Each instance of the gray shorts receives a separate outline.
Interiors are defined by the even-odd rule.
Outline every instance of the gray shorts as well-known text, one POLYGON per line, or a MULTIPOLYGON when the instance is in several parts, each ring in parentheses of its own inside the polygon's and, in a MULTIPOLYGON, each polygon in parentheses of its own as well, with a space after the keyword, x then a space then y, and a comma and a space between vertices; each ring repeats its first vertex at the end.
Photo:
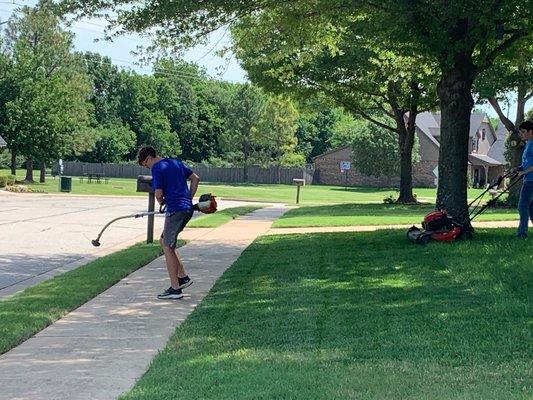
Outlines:
POLYGON ((177 211, 166 216, 165 219, 163 232, 161 236, 164 246, 175 248, 178 234, 183 230, 192 217, 194 210, 190 209, 191 210, 177 211))

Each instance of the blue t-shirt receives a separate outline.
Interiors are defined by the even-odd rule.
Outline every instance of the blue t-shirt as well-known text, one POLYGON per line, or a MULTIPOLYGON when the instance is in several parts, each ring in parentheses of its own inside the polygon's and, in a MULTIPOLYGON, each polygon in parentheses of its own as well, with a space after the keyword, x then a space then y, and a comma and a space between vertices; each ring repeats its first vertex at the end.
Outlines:
POLYGON ((153 189, 162 189, 164 198, 167 206, 166 213, 172 213, 178 211, 188 210, 192 208, 192 203, 190 191, 186 181, 191 175, 194 172, 179 160, 166 158, 154 164, 152 168, 152 185, 153 189))
MULTIPOLYGON (((533 166, 533 139, 531 139, 527 141, 525 148, 522 155, 522 165, 520 166, 522 170, 526 170, 532 166, 533 166)), ((524 181, 533 181, 533 172, 530 172, 526 174, 524 176, 524 181)))

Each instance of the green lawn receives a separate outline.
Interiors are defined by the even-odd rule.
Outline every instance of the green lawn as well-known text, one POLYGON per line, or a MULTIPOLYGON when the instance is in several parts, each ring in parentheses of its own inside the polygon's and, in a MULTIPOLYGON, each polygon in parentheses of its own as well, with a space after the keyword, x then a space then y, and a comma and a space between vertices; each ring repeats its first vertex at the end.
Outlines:
MULTIPOLYGON (((118 196, 123 195, 132 196, 137 195, 146 196, 146 193, 136 193, 136 179, 125 179, 111 178, 107 184, 103 182, 99 184, 95 183, 88 184, 85 179, 83 183, 79 181, 79 177, 72 177, 72 193, 82 195, 114 195, 118 196)), ((34 171, 34 178, 37 183, 26 185, 32 188, 49 193, 60 193, 59 186, 59 178, 55 179, 47 174, 45 184, 38 183, 39 177, 38 171, 34 171)), ((22 181, 25 177, 25 170, 17 170, 17 179, 22 181)), ((11 171, 3 169, 5 170, 0 170, 0 175, 7 175, 11 171)))
POLYGON ((192 228, 214 228, 222 225, 240 216, 248 214, 264 207, 252 205, 250 206, 246 206, 229 208, 222 210, 218 211, 213 214, 204 215, 194 219, 186 226, 192 228))
MULTIPOLYGON (((160 245, 156 244, 137 244, 126 249, 98 259, 74 270, 65 273, 26 289, 21 293, 0 301, 0 355, 29 338, 55 321, 99 294, 123 278, 161 255, 162 251, 160 245)), ((185 243, 180 241, 180 246, 185 243)))
POLYGON ((533 256, 531 240, 516 240, 512 230, 479 230, 474 241, 449 244, 432 243, 424 247, 408 244, 404 231, 268 236, 257 239, 218 281, 207 297, 175 332, 167 346, 153 361, 148 371, 122 399, 294 399, 533 399, 532 362, 532 338, 533 256))
MULTIPOLYGON (((430 205, 419 205, 411 206, 390 204, 344 204, 342 205, 320 206, 306 206, 292 209, 286 213, 279 219, 274 222, 273 227, 279 228, 298 227, 346 226, 355 225, 380 225, 403 224, 419 224, 425 215, 435 209, 430 205)), ((516 209, 489 209, 475 219, 479 221, 492 221, 515 220, 519 218, 516 209)))
MULTIPOLYGON (((296 187, 289 185, 265 184, 229 184, 207 183, 201 182, 197 193, 212 193, 219 198, 239 200, 290 203, 295 203, 296 195, 296 187)), ((351 203, 381 203, 385 197, 397 194, 393 189, 387 189, 356 187, 351 187, 346 190, 343 186, 309 185, 301 188, 300 202, 307 205, 318 204, 351 203)), ((121 179, 111 178, 108 184, 103 183, 97 184, 80 183, 79 178, 73 176, 72 187, 72 193, 83 195, 147 195, 143 193, 136 193, 136 179, 121 179)), ((43 184, 35 183, 31 187, 51 193, 59 192, 59 180, 47 177, 47 182, 43 184)), ((418 188, 414 190, 421 202, 434 202, 436 195, 436 189, 430 188, 418 188)), ((474 197, 481 193, 480 189, 470 189, 469 197, 474 197)), ((25 174, 23 170, 17 170, 18 179, 23 179, 25 174)), ((0 174, 8 174, 9 170, 1 170, 0 174)), ((37 173, 34 178, 38 179, 37 173)))

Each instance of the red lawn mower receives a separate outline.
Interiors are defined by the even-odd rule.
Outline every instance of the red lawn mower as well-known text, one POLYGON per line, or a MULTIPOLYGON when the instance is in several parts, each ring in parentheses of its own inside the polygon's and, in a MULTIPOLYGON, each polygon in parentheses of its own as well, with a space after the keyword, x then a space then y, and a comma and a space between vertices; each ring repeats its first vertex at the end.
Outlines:
POLYGON ((407 232, 407 238, 413 243, 425 245, 432 240, 444 242, 449 242, 460 239, 469 239, 473 237, 473 228, 471 223, 474 219, 497 201, 503 194, 508 193, 511 188, 521 181, 523 176, 519 175, 517 171, 513 170, 501 176, 469 204, 465 212, 455 217, 450 216, 446 210, 436 210, 426 215, 422 223, 422 229, 412 226, 407 232), (510 183, 504 190, 500 191, 490 200, 486 204, 481 205, 484 196, 491 191, 495 191, 506 178, 510 178, 510 183), (465 221, 463 218, 468 211, 468 216, 465 221))

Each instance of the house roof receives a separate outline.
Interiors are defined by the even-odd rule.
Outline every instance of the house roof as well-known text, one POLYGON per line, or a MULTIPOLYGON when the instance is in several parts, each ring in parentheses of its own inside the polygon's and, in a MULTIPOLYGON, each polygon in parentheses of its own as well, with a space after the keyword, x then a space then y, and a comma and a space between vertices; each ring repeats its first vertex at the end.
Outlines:
POLYGON ((311 159, 313 160, 326 156, 337 152, 348 148, 351 148, 351 145, 347 145, 345 146, 340 147, 333 149, 332 149, 326 152, 316 156, 311 159))
POLYGON ((440 129, 440 114, 433 114, 429 112, 425 112, 417 114, 416 119, 416 125, 425 133, 429 135, 431 134, 430 129, 435 128, 440 129))
POLYGON ((429 112, 418 113, 416 119, 416 126, 420 132, 426 136, 430 142, 432 142, 439 149, 440 145, 431 132, 432 130, 436 129, 440 129, 440 114, 437 119, 436 115, 429 112))
MULTIPOLYGON (((441 114, 439 113, 424 112, 418 114, 416 120, 417 125, 424 133, 428 134, 432 134, 432 137, 438 131, 440 135, 441 119, 441 114)), ((474 136, 483 122, 487 122, 490 126, 490 121, 485 113, 472 113, 470 121, 470 130, 469 135, 474 136)))
POLYGON ((0 136, 0 147, 4 147, 8 145, 7 144, 4 139, 0 136))
POLYGON ((488 156, 498 161, 503 164, 506 164, 505 153, 505 142, 509 133, 501 121, 500 120, 498 127, 496 131, 496 141, 492 145, 488 152, 488 156))
POLYGON ((486 155, 478 154, 469 154, 468 159, 469 157, 469 162, 474 165, 482 165, 497 166, 502 165, 504 164, 499 161, 494 159, 486 155))
MULTIPOLYGON (((484 122, 487 117, 485 113, 473 113, 471 114, 470 123, 470 130, 469 135, 470 137, 474 137, 479 129, 480 125, 484 122)), ((489 123, 490 125, 490 120, 489 123)))

